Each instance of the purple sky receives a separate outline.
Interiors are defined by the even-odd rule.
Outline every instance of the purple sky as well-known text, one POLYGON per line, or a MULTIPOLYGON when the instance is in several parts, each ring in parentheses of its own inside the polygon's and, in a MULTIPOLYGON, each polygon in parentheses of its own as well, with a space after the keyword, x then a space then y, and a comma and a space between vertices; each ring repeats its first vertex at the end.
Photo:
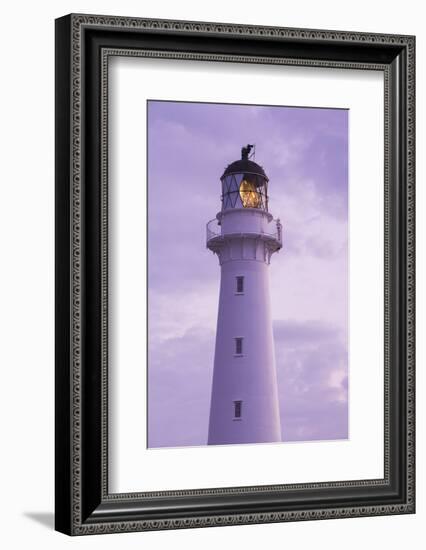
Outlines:
POLYGON ((150 101, 148 105, 148 174, 149 208, 148 250, 149 302, 148 425, 150 447, 206 445, 207 435, 220 275, 218 260, 205 246, 205 225, 220 209, 220 178, 226 165, 240 157, 241 145, 256 143, 256 161, 263 166, 269 178, 270 212, 283 223, 284 248, 273 256, 270 268, 272 306, 283 441, 348 438, 348 374, 347 351, 348 309, 348 212, 347 206, 348 114, 346 110, 168 102, 150 101))

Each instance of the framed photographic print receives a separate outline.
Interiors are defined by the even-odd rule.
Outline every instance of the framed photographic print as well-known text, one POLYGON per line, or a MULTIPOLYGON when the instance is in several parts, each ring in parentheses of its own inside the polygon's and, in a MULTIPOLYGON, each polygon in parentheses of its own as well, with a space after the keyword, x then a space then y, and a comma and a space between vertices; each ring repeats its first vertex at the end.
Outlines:
POLYGON ((414 513, 414 227, 415 37, 405 36, 72 14, 56 20, 56 530, 72 535, 414 513))

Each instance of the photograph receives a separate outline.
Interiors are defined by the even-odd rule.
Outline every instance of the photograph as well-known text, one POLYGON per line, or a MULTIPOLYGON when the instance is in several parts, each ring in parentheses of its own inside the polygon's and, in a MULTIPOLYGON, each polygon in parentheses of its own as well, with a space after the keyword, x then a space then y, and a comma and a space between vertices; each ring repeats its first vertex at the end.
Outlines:
POLYGON ((346 440, 350 437, 348 406, 349 373, 348 348, 349 289, 348 284, 349 243, 348 226, 348 141, 349 109, 302 106, 258 105, 155 100, 147 100, 147 186, 148 353, 147 384, 148 448, 346 440))

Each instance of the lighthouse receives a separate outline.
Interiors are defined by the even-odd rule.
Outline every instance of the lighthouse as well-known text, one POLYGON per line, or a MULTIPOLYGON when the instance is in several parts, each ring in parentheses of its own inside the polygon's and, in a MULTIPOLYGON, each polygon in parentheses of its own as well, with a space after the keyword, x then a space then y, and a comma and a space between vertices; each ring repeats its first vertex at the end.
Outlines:
POLYGON ((281 440, 281 434, 270 295, 269 272, 272 255, 282 248, 282 228, 279 220, 274 220, 268 208, 268 179, 263 168, 250 158, 253 145, 248 145, 241 150, 241 159, 229 164, 221 177, 222 195, 221 211, 207 225, 207 247, 218 256, 220 267, 220 290, 209 423, 208 445, 275 442, 281 440))

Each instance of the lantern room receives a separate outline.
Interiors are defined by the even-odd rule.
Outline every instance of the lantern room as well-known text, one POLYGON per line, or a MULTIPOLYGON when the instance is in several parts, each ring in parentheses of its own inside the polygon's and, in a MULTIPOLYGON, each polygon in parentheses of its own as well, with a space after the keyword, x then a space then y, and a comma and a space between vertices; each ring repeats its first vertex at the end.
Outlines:
POLYGON ((232 209, 253 208, 268 211, 268 196, 267 191, 268 179, 262 167, 252 160, 250 160, 250 153, 254 146, 249 144, 241 149, 241 159, 230 164, 225 170, 221 178, 222 186, 222 211, 232 209))

